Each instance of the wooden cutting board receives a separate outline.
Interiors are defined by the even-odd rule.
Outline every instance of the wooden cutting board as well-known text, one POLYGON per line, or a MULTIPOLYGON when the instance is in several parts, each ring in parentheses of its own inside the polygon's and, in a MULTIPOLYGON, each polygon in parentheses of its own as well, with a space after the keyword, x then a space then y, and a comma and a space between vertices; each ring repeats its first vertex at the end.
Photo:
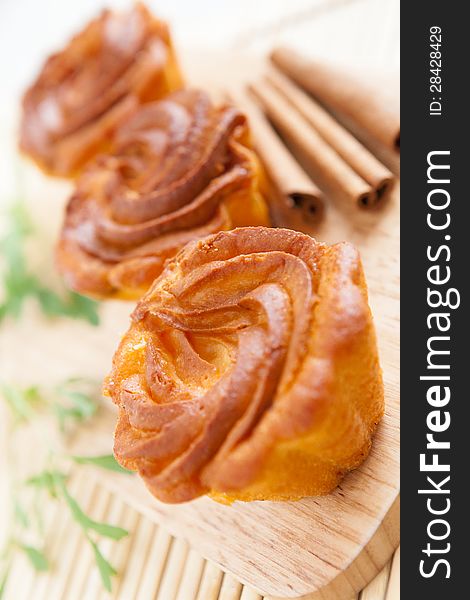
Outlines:
MULTIPOLYGON (((184 538, 203 555, 264 595, 277 598, 309 598, 346 600, 363 588, 387 562, 398 544, 399 489, 398 368, 398 211, 398 199, 396 194, 383 211, 374 215, 355 214, 346 218, 343 212, 331 209, 318 237, 330 241, 346 239, 354 242, 361 250, 369 286, 371 304, 377 329, 386 391, 386 413, 376 435, 370 456, 360 468, 347 476, 341 485, 330 496, 285 503, 262 502, 240 503, 225 507, 205 497, 183 505, 165 505, 152 497, 138 478, 109 475, 103 477, 102 482, 151 519, 164 525, 173 535, 184 538)), ((79 442, 80 452, 109 451, 114 417, 103 416, 99 429, 90 431, 79 442)))
MULTIPOLYGON (((136 477, 100 473, 100 480, 117 494, 153 520, 164 525, 172 535, 184 538, 204 556, 269 598, 301 598, 346 600, 364 587, 388 561, 398 544, 399 480, 399 199, 397 189, 380 211, 369 212, 330 203, 323 225, 311 232, 316 238, 330 242, 348 240, 360 249, 369 286, 371 304, 377 330, 386 392, 386 413, 376 435, 370 456, 360 468, 346 477, 342 484, 329 496, 286 503, 258 502, 223 506, 205 497, 183 505, 165 505, 155 500, 136 477)), ((47 321, 33 307, 29 307, 26 316, 16 324, 6 323, 0 340, 1 376, 14 381, 55 382, 68 375, 86 375, 102 378, 109 369, 112 354, 122 333, 126 329, 132 304, 107 301, 101 309, 102 323, 98 328, 67 320, 47 321)), ((43 270, 44 278, 54 277, 50 272, 52 245, 60 225, 63 208, 70 190, 69 184, 48 179, 29 165, 21 165, 21 181, 22 193, 41 231, 41 251, 32 248, 32 257, 37 270, 43 270)), ((110 410, 76 442, 76 448, 84 453, 95 454, 111 450, 114 413, 110 410)))

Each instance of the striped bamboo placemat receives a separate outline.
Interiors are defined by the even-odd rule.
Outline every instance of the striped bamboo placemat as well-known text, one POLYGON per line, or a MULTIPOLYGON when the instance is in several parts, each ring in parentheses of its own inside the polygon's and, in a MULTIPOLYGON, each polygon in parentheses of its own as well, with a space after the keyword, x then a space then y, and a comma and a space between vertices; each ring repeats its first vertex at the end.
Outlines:
MULTIPOLYGON (((14 559, 4 596, 5 600, 233 600, 267 600, 223 571, 191 549, 185 541, 177 539, 127 505, 100 484, 98 478, 90 479, 88 471, 75 467, 70 479, 70 490, 85 511, 94 519, 120 525, 130 531, 130 536, 119 541, 103 540, 99 546, 119 573, 113 580, 113 588, 111 594, 105 591, 100 580, 90 547, 63 504, 50 503, 45 519, 45 549, 51 564, 51 569, 43 573, 34 573, 24 554, 18 554, 14 559)), ((392 560, 383 570, 359 595, 357 600, 399 600, 399 549, 392 560)))

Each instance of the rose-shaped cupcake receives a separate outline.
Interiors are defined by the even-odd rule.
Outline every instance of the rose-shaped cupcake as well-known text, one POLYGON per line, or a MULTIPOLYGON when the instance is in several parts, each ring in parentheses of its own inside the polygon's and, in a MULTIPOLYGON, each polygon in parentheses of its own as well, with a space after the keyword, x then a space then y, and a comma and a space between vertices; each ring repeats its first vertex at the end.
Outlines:
POLYGON ((140 103, 156 100, 181 87, 182 81, 166 24, 154 18, 144 5, 138 4, 123 13, 104 10, 98 18, 90 22, 85 29, 72 39, 64 49, 48 59, 37 79, 24 95, 20 140, 20 148, 48 173, 67 177, 75 175, 90 157, 105 149, 110 135, 118 124, 128 117, 140 103))
POLYGON ((246 118, 234 107, 215 108, 206 93, 196 90, 179 90, 164 100, 144 105, 115 134, 112 153, 98 157, 84 172, 77 182, 76 190, 68 205, 57 253, 58 266, 70 287, 81 293, 101 297, 139 298, 161 272, 167 258, 171 257, 188 242, 218 231, 244 225, 269 225, 266 205, 258 190, 258 162, 249 145, 246 118))
POLYGON ((152 494, 164 502, 183 502, 209 492, 220 501, 247 500, 286 500, 331 492, 346 472, 358 466, 368 454, 371 438, 384 409, 383 388, 375 335, 362 267, 357 251, 347 243, 326 246, 303 234, 289 230, 258 227, 222 232, 187 245, 169 264, 135 309, 131 325, 116 353, 104 390, 120 408, 114 450, 119 463, 140 473, 152 494))

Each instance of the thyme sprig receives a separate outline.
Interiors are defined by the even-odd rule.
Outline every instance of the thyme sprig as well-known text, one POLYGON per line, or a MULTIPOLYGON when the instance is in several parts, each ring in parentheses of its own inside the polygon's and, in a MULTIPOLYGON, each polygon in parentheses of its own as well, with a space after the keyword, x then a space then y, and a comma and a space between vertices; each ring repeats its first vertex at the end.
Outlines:
POLYGON ((25 302, 29 298, 35 298, 44 314, 49 317, 60 316, 84 320, 93 325, 99 325, 98 306, 97 302, 74 292, 65 291, 60 294, 46 286, 37 275, 31 272, 26 257, 25 248, 26 240, 34 234, 34 228, 24 204, 21 200, 17 200, 10 205, 6 221, 6 230, 0 240, 0 253, 2 260, 0 275, 3 291, 3 298, 0 304, 0 322, 8 316, 17 319, 21 316, 25 302))
MULTIPOLYGON (((85 464, 120 473, 130 473, 117 463, 112 455, 87 456, 65 455, 51 450, 43 468, 23 481, 14 481, 12 487, 12 525, 10 534, 0 559, 0 599, 5 590, 11 565, 16 551, 24 554, 36 571, 47 571, 50 567, 50 562, 44 549, 44 515, 45 499, 61 502, 68 510, 72 518, 80 528, 91 549, 105 590, 111 591, 111 579, 117 572, 102 553, 99 547, 100 538, 119 540, 128 535, 128 531, 116 525, 97 521, 86 514, 70 490, 68 472, 72 464, 85 464)), ((0 381, 0 393, 13 419, 14 430, 33 422, 40 415, 51 416, 59 432, 65 433, 91 419, 99 409, 99 396, 95 382, 82 378, 70 378, 50 388, 37 385, 22 387, 0 381)))

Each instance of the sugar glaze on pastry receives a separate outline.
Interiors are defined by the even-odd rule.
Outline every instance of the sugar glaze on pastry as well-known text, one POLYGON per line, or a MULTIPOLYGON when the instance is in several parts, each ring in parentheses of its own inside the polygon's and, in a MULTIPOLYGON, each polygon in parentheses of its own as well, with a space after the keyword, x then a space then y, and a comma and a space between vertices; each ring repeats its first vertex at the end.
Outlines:
POLYGON ((154 17, 143 4, 137 3, 128 10, 121 12, 103 10, 99 17, 93 20, 60 51, 49 58, 35 81, 26 92, 23 99, 23 114, 20 133, 20 148, 49 174, 67 177, 74 176, 93 155, 107 148, 108 139, 119 123, 124 122, 139 104, 158 99, 182 86, 182 78, 176 59, 167 25, 154 17))
POLYGON ((119 407, 114 449, 117 460, 126 467, 138 471, 151 492, 163 502, 184 502, 208 493, 220 501, 288 500, 331 492, 347 472, 357 466, 368 456, 372 435, 384 411, 383 386, 371 313, 368 304, 365 279, 358 252, 346 242, 329 246, 296 231, 258 227, 222 232, 189 244, 173 259, 133 311, 131 324, 115 355, 104 390, 119 407))
POLYGON ((142 106, 114 135, 111 152, 100 156, 88 166, 77 182, 75 192, 69 202, 57 251, 58 266, 70 288, 85 294, 101 297, 139 298, 161 272, 166 261, 188 242, 218 231, 244 225, 269 225, 267 207, 258 189, 259 167, 255 154, 249 145, 249 134, 245 116, 233 106, 215 107, 205 92, 194 89, 185 89, 174 93, 163 100, 142 106))

